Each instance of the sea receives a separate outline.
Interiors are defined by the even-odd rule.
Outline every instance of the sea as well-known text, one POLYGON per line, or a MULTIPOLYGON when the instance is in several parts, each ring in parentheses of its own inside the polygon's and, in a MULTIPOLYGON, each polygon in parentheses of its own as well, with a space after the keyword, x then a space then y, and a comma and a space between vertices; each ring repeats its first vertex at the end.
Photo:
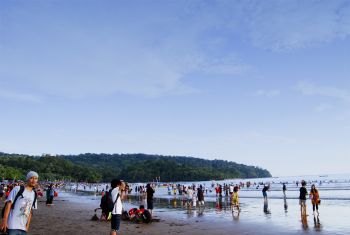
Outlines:
MULTIPOLYGON (((224 221, 228 223, 236 222, 249 223, 253 226, 270 224, 284 231, 301 234, 350 234, 350 224, 348 219, 350 210, 350 174, 334 174, 330 175, 312 175, 281 177, 246 179, 234 179, 186 182, 158 182, 155 189, 154 202, 154 214, 170 216, 182 220, 196 219, 213 221, 217 220, 224 221), (186 197, 183 195, 168 193, 168 185, 178 184, 188 186, 195 185, 198 187, 200 184, 207 192, 205 195, 205 208, 200 208, 197 207, 190 210, 186 204, 186 197), (306 221, 302 221, 300 215, 300 208, 298 199, 301 180, 306 180, 308 192, 312 186, 310 185, 315 184, 319 191, 321 202, 318 216, 313 214, 311 200, 307 200, 307 210, 308 216, 306 221), (241 187, 239 193, 241 213, 232 213, 230 206, 230 201, 224 192, 222 197, 217 197, 213 185, 222 184, 245 185, 250 182, 251 187, 241 187), (268 201, 264 201, 261 190, 264 184, 270 184, 270 190, 267 192, 268 196, 268 201), (287 189, 285 198, 282 192, 282 184, 285 182, 287 189)), ((71 200, 82 199, 90 203, 95 203, 98 208, 101 196, 96 191, 106 190, 107 184, 81 184, 71 183, 66 186, 64 196, 71 200)), ((126 211, 130 208, 137 207, 142 204, 146 205, 145 197, 135 192, 135 187, 145 185, 144 183, 134 183, 129 185, 133 190, 128 196, 124 204, 126 211)))

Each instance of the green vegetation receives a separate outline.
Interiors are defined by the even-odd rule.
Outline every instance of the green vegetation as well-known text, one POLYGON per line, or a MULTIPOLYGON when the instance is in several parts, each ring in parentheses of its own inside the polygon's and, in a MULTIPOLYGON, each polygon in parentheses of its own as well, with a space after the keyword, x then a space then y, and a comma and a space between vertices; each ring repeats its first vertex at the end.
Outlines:
POLYGON ((34 156, 11 154, 0 153, 0 176, 6 179, 23 179, 27 170, 33 170, 38 172, 42 180, 66 180, 96 182, 102 181, 107 182, 114 178, 120 178, 130 182, 144 182, 151 181, 160 176, 161 181, 190 181, 237 178, 251 178, 270 177, 271 175, 267 170, 256 167, 220 160, 207 160, 190 157, 177 157, 141 154, 89 154, 53 156, 34 156))
POLYGON ((102 180, 101 175, 96 171, 90 167, 80 166, 62 158, 50 156, 35 157, 26 155, 8 154, 0 153, 0 177, 7 179, 19 179, 24 180, 26 174, 29 170, 33 170, 38 172, 41 180, 72 180, 93 182, 97 182, 102 180))

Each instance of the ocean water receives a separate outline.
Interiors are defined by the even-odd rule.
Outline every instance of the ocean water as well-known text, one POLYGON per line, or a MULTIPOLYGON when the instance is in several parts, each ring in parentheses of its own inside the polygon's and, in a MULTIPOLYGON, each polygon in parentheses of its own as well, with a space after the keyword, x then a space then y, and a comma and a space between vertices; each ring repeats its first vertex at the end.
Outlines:
MULTIPOLYGON (((208 188, 208 192, 205 196, 205 207, 200 209, 197 207, 190 210, 186 205, 185 200, 185 196, 179 195, 168 195, 167 187, 163 183, 156 187, 155 200, 154 204, 155 208, 155 213, 160 216, 164 215, 173 217, 182 220, 200 219, 214 221, 218 220, 230 223, 239 222, 257 224, 270 224, 279 228, 283 231, 293 232, 304 234, 316 233, 323 234, 350 234, 350 224, 347 219, 350 209, 350 175, 343 174, 343 175, 304 176, 273 178, 251 179, 232 179, 220 181, 186 182, 171 182, 188 186, 193 184, 202 186, 208 188), (303 180, 307 181, 307 187, 310 191, 311 184, 315 184, 319 191, 322 202, 319 209, 320 214, 318 217, 313 215, 312 208, 310 200, 307 201, 307 211, 308 215, 307 220, 302 223, 300 215, 300 209, 298 197, 300 184, 297 187, 296 182, 303 180), (215 190, 210 186, 213 184, 237 184, 250 181, 253 185, 249 188, 243 188, 239 191, 240 201, 241 213, 232 215, 230 204, 229 197, 216 197, 215 190), (271 188, 268 192, 268 198, 267 203, 264 202, 261 191, 263 183, 270 184, 271 188), (287 186, 287 197, 283 198, 282 187, 282 182, 285 182, 287 186)), ((137 207, 142 204, 146 205, 145 199, 142 195, 132 192, 128 197, 124 204, 124 208, 127 210, 133 207, 137 207)), ((80 193, 79 200, 83 198, 90 203, 95 203, 97 208, 100 200, 99 194, 91 195, 93 194, 80 193)), ((101 190, 106 187, 106 184, 98 185, 85 185, 85 190, 94 192, 95 188, 101 190)), ((78 185, 78 190, 84 190, 84 185, 78 185)), ((67 187, 70 189, 76 187, 75 184, 67 187)), ((138 183, 129 185, 134 188, 138 183)))
MULTIPOLYGON (((315 176, 311 175, 301 176, 264 178, 246 179, 231 179, 216 181, 206 181, 184 182, 160 182, 156 188, 155 196, 157 197, 164 198, 173 197, 173 195, 169 196, 168 193, 167 184, 179 184, 187 186, 195 185, 197 186, 201 185, 209 191, 205 195, 208 200, 214 200, 216 196, 215 190, 212 185, 220 184, 223 185, 224 183, 236 185, 237 184, 251 182, 251 187, 242 187, 239 192, 240 198, 261 198, 262 194, 261 192, 263 184, 270 184, 270 189, 268 192, 268 198, 283 198, 282 189, 282 183, 286 183, 287 189, 287 198, 294 199, 298 198, 299 194, 300 182, 304 179, 307 183, 307 188, 310 192, 311 185, 315 184, 319 191, 322 200, 350 200, 350 174, 339 174, 337 175, 329 175, 315 176), (299 182, 298 186, 295 182, 299 182)), ((97 190, 101 191, 106 189, 107 183, 93 185, 75 184, 67 185, 67 189, 89 192, 93 192, 97 190)), ((131 194, 136 195, 135 190, 135 186, 146 185, 143 183, 134 183, 129 185, 133 190, 131 194)), ((182 198, 179 194, 176 196, 182 198)))

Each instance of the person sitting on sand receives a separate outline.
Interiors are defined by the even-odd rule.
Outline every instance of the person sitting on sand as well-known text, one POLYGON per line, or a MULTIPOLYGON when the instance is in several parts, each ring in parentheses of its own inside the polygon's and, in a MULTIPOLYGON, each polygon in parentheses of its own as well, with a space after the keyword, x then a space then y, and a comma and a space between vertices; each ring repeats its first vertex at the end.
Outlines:
MULTIPOLYGON (((129 219, 131 221, 135 221, 136 213, 136 211, 139 209, 135 208, 131 208, 133 209, 130 209, 128 213, 129 219)), ((140 207, 141 209, 141 206, 140 207)))
POLYGON ((139 209, 135 208, 130 209, 128 215, 128 217, 131 222, 140 223, 150 223, 152 220, 152 216, 148 209, 147 211, 144 206, 145 205, 140 205, 139 209))
POLYGON ((311 187, 310 196, 313 207, 313 212, 315 216, 315 208, 318 216, 319 214, 318 208, 320 203, 320 198, 318 190, 317 190, 315 185, 313 184, 311 187))

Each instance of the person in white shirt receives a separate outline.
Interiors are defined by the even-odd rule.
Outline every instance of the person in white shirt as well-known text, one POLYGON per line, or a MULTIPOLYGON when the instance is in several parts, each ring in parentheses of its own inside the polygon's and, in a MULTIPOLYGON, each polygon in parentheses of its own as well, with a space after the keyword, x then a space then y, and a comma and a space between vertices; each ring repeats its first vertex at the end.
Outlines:
POLYGON ((187 194, 187 204, 188 208, 191 208, 192 206, 192 201, 193 195, 194 193, 192 188, 190 187, 188 187, 187 194))
POLYGON ((232 197, 232 195, 234 191, 234 186, 231 184, 229 187, 229 193, 232 197))
POLYGON ((33 171, 29 171, 26 178, 27 182, 25 186, 17 186, 13 188, 9 196, 6 201, 6 205, 2 222, 0 228, 4 233, 8 228, 8 235, 24 235, 28 232, 31 219, 32 215, 32 208, 37 208, 37 197, 36 193, 34 189, 36 187, 38 180, 38 174, 33 171))
POLYGON ((125 183, 120 180, 115 179, 111 181, 111 186, 112 190, 111 192, 112 200, 114 204, 114 207, 112 211, 111 226, 111 231, 110 235, 117 235, 117 231, 119 233, 122 210, 122 199, 123 193, 125 189, 125 183))

